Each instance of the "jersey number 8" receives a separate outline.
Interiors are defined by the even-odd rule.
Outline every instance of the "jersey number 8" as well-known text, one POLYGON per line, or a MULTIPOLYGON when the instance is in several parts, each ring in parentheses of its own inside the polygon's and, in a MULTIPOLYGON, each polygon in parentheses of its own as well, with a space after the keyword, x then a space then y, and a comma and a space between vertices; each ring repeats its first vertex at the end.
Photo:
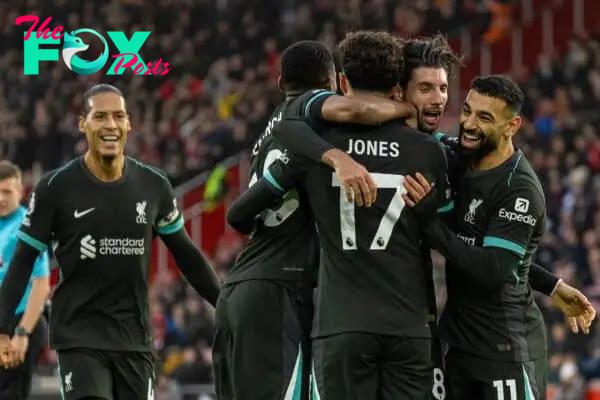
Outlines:
MULTIPOLYGON (((299 207, 299 201, 294 189, 283 196, 284 200, 282 204, 279 208, 273 210, 269 209, 263 214, 263 222, 266 227, 275 227, 280 225, 292 215, 299 207)), ((279 159, 279 157, 283 155, 282 151, 273 148, 267 155, 264 161, 262 172, 267 171, 272 164, 279 159)), ((256 183, 258 179, 257 175, 255 172, 251 178, 249 183, 249 187, 256 183)))
MULTIPOLYGON (((377 230, 369 248, 371 250, 385 250, 388 244, 394 228, 405 206, 405 203, 401 195, 406 193, 404 186, 404 176, 396 174, 374 173, 370 173, 371 177, 379 189, 394 189, 395 192, 380 222, 377 230)), ((355 215, 355 206, 354 202, 348 202, 344 190, 340 190, 339 200, 340 202, 340 222, 342 245, 343 250, 357 250, 355 215)), ((334 172, 332 175, 332 186, 341 188, 341 183, 334 172)))

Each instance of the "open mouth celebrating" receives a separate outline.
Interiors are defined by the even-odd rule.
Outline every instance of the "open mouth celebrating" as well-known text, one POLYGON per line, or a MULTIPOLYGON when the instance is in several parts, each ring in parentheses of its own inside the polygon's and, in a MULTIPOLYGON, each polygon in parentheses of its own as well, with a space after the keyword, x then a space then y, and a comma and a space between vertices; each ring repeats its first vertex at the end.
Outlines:
POLYGON ((481 143, 483 139, 483 134, 475 132, 472 132, 462 131, 460 139, 461 145, 466 148, 477 148, 481 143))
POLYGON ((440 121, 442 111, 440 110, 424 110, 423 113, 423 122, 427 125, 431 127, 435 127, 439 125, 439 121, 440 121))

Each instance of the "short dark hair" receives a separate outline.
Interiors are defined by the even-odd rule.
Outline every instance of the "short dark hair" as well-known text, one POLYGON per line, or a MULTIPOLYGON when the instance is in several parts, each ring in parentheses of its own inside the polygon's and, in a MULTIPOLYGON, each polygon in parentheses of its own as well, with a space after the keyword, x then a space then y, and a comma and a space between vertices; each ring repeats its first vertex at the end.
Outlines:
POLYGON ((443 68, 449 77, 453 75, 456 69, 462 65, 462 58, 454 52, 443 35, 439 34, 428 38, 419 38, 407 40, 403 46, 404 68, 401 77, 401 86, 405 87, 412 78, 414 70, 424 67, 433 68, 443 68))
POLYGON ((320 88, 327 83, 335 70, 334 63, 333 54, 326 46, 319 42, 306 40, 294 43, 285 49, 281 57, 281 77, 284 82, 285 87, 289 90, 312 89, 320 88))
POLYGON ((6 179, 15 178, 20 181, 22 176, 21 169, 15 164, 11 162, 3 159, 0 163, 0 182, 6 179))
POLYGON ((83 105, 81 111, 82 115, 85 116, 89 113, 90 109, 90 99, 96 95, 103 93, 114 93, 122 97, 124 97, 122 92, 113 85, 101 83, 103 84, 96 84, 91 87, 84 93, 83 98, 83 105))
POLYGON ((402 41, 387 32, 358 31, 347 34, 338 47, 339 54, 344 72, 353 88, 359 90, 388 91, 399 83, 399 71, 403 69, 402 41))
POLYGON ((489 75, 487 76, 479 76, 473 79, 470 85, 470 89, 486 96, 503 100, 511 111, 516 114, 520 113, 524 103, 524 95, 518 84, 508 77, 503 75, 489 75))

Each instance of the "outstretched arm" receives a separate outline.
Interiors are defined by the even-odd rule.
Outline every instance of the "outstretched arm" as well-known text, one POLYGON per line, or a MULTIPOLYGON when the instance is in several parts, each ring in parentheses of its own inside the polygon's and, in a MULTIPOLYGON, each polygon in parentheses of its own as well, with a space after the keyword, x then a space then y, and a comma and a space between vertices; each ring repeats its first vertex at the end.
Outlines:
POLYGON ((173 256, 178 267, 196 292, 207 300, 211 305, 215 307, 221 286, 218 278, 212 267, 203 254, 192 241, 185 229, 183 217, 180 212, 170 184, 165 178, 164 186, 161 195, 162 199, 155 225, 155 229, 173 256))

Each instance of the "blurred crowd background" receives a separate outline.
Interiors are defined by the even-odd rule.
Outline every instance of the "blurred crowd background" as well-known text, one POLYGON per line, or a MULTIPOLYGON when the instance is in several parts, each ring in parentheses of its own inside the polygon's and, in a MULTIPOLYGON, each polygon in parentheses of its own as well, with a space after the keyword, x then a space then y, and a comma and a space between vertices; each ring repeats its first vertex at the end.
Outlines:
MULTIPOLYGON (((263 130, 272 108, 283 98, 275 86, 280 51, 296 40, 317 39, 332 47, 348 31, 359 29, 389 30, 403 36, 425 35, 441 31, 452 37, 467 26, 476 34, 475 42, 501 43, 517 22, 511 18, 524 1, 474 0, 129 0, 94 1, 50 0, 24 0, 0 3, 0 155, 16 162, 24 169, 28 186, 34 184, 42 173, 87 150, 85 142, 76 125, 85 89, 95 82, 115 83, 126 95, 133 128, 128 145, 128 154, 166 170, 176 186, 218 166, 226 158, 244 153, 263 130), (63 24, 69 31, 88 27, 99 32, 124 30, 128 37, 135 31, 146 30, 153 32, 139 52, 146 62, 168 61, 173 69, 164 76, 134 76, 131 70, 120 76, 105 76, 106 68, 91 76, 75 75, 61 62, 41 62, 39 75, 23 75, 23 33, 31 26, 14 26, 16 17, 31 14, 38 15, 42 21, 51 15, 50 29, 63 24)), ((539 263, 578 287, 600 304, 600 149, 600 113, 600 43, 593 35, 600 26, 595 26, 584 34, 573 36, 567 49, 538 54, 538 65, 525 66, 530 73, 515 74, 527 95, 526 120, 518 142, 534 165, 545 187, 550 227, 537 255, 539 263)), ((156 400, 211 400, 211 354, 213 310, 168 268, 154 275, 151 293, 151 308, 160 375, 156 400)), ((580 400, 600 376, 600 338, 595 328, 590 336, 572 335, 566 330, 563 320, 542 296, 538 303, 544 308, 548 329, 553 399, 580 400)), ((226 275, 245 239, 227 230, 208 251, 221 277, 226 275)), ((34 387, 38 397, 55 389, 56 360, 52 351, 45 352, 34 387)), ((442 262, 438 257, 436 278, 440 308, 445 300, 442 262)), ((90 42, 89 59, 95 59, 100 51, 91 36, 80 35, 86 44, 90 42)), ((548 0, 544 6, 551 7, 578 0, 548 0)), ((234 197, 238 191, 230 189, 225 198, 234 197)), ((540 11, 529 1, 532 12, 540 11)))

